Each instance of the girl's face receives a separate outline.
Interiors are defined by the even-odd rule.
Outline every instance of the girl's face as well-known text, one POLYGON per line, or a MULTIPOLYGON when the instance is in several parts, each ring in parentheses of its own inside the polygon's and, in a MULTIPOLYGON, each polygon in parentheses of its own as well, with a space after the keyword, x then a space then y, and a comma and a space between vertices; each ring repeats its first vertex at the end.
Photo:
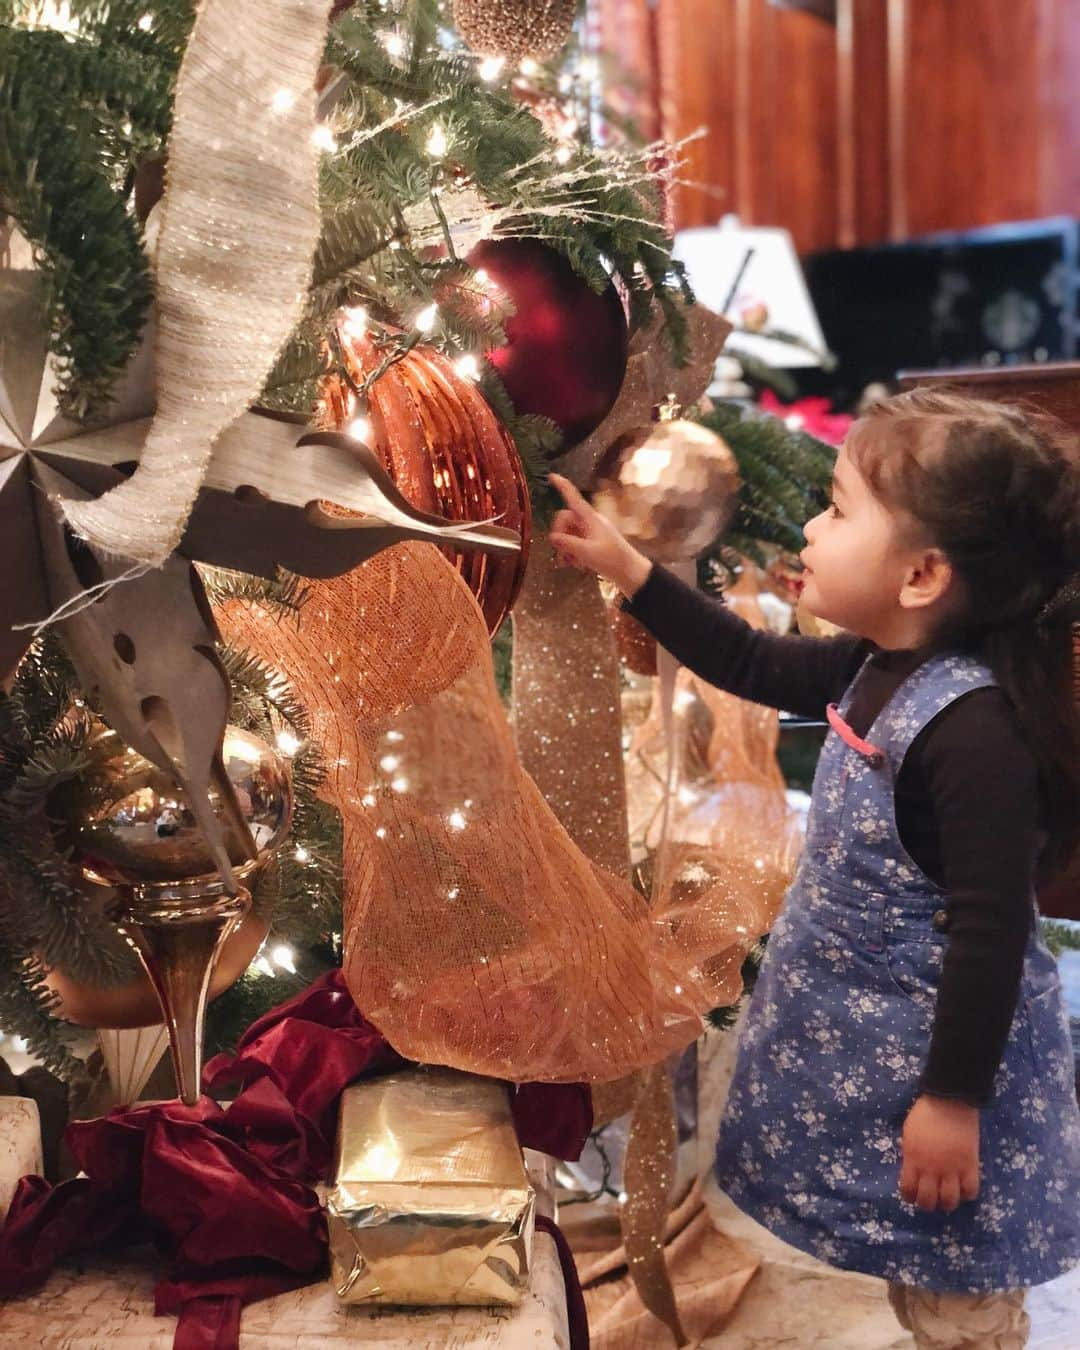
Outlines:
POLYGON ((885 647, 909 645, 909 615, 901 598, 922 551, 913 544, 915 532, 911 523, 891 512, 876 496, 842 449, 835 465, 831 505, 804 527, 807 546, 800 556, 806 570, 802 600, 812 615, 885 647))

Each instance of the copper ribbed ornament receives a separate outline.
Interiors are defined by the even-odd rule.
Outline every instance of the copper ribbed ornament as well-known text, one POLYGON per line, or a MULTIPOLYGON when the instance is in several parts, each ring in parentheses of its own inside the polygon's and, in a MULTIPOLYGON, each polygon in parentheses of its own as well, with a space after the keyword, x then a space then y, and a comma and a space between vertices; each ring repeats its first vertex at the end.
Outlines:
POLYGON ((453 17, 458 30, 472 51, 478 55, 503 58, 512 62, 527 58, 545 60, 555 56, 569 40, 577 10, 576 0, 453 0, 453 17))
POLYGON ((731 450, 720 437, 699 424, 683 420, 662 421, 616 443, 593 497, 593 504, 629 541, 655 561, 669 564, 695 559, 717 540, 734 515, 739 487, 737 463, 731 450))
MULTIPOLYGON (((514 442, 471 379, 459 374, 448 359, 430 347, 416 347, 382 373, 367 389, 367 404, 360 429, 355 395, 339 376, 329 376, 323 388, 318 417, 323 428, 341 429, 363 441, 376 455, 410 505, 454 523, 493 521, 518 533, 522 541, 520 552, 502 554, 443 550, 479 601, 490 633, 494 635, 515 600, 526 570, 531 532, 531 511, 527 480, 514 442)), ((352 332, 346 323, 339 336, 354 381, 359 385, 381 364, 383 353, 368 335, 352 332)))
MULTIPOLYGON (((90 763, 79 778, 62 785, 50 798, 47 811, 88 882, 116 888, 119 899, 109 914, 138 955, 157 994, 168 1030, 175 1073, 183 1102, 194 1105, 200 1092, 204 1012, 218 953, 251 907, 250 894, 242 887, 230 894, 218 873, 190 808, 169 776, 122 742, 114 732, 104 729, 90 743, 90 763)), ((283 840, 291 819, 292 795, 288 772, 282 760, 263 740, 229 725, 223 740, 222 761, 241 808, 249 837, 233 826, 217 794, 211 792, 210 805, 225 823, 228 852, 238 879, 248 879, 283 840)))

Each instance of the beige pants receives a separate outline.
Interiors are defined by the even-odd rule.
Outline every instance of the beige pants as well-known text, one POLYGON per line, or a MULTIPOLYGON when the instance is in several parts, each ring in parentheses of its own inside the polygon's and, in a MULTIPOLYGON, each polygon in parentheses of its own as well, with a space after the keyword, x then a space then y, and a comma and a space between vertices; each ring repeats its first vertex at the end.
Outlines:
POLYGON ((1025 1290, 985 1294, 942 1293, 901 1285, 890 1284, 888 1292, 891 1305, 902 1326, 913 1334, 918 1350, 1023 1350, 1027 1343, 1031 1321, 1024 1309, 1025 1290))

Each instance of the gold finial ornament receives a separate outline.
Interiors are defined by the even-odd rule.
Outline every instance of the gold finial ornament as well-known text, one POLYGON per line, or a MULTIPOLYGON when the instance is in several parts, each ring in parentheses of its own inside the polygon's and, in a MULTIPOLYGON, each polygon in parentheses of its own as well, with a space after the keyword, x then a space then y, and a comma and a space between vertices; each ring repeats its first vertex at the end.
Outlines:
MULTIPOLYGON (((119 897, 109 914, 138 954, 161 1004, 182 1101, 194 1105, 200 1095, 203 1025, 208 990, 220 949, 251 907, 250 893, 241 886, 229 893, 185 797, 165 772, 123 743, 116 733, 103 727, 90 743, 90 762, 81 775, 58 788, 49 798, 48 815, 84 876, 91 883, 116 888, 119 897)), ((226 727, 221 758, 257 852, 235 830, 216 793, 211 792, 210 806, 224 821, 227 846, 237 880, 249 879, 281 843, 290 826, 293 798, 288 770, 283 759, 259 737, 233 726, 226 727)))

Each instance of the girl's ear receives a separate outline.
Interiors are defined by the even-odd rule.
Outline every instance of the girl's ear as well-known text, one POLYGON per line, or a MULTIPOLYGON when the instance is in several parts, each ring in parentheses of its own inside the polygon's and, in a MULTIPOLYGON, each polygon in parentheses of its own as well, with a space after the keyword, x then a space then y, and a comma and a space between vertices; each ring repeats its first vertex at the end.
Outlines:
POLYGON ((917 555, 909 569, 901 589, 899 600, 902 607, 909 609, 925 608, 942 600, 951 587, 954 574, 952 565, 941 550, 932 547, 917 555))

